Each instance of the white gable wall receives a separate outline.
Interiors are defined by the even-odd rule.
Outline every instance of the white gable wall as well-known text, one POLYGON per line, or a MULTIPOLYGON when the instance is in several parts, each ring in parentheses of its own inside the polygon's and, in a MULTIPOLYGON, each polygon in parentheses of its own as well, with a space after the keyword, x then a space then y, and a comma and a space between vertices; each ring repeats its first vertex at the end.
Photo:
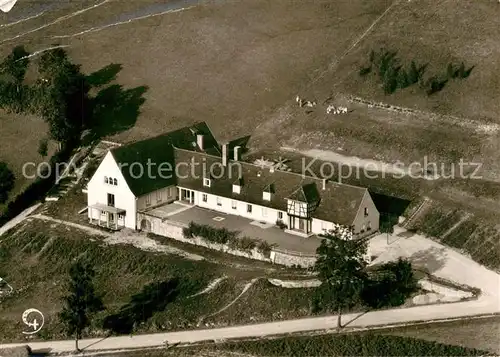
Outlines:
MULTIPOLYGON (((87 201, 89 206, 98 203, 107 205, 107 193, 114 194, 115 198, 115 207, 126 210, 125 217, 125 227, 133 229, 136 229, 136 198, 128 186, 122 174, 110 151, 108 152, 89 182, 88 185, 87 201), (105 177, 117 178, 117 186, 105 183, 104 178, 105 177)), ((91 212, 89 208, 89 219, 91 212)), ((94 218, 96 218, 96 213, 94 213, 94 218)))
POLYGON ((362 200, 358 211, 353 223, 354 228, 354 232, 363 236, 379 230, 379 223, 380 215, 367 189, 362 200), (367 215, 365 215, 365 209, 366 207, 367 215))

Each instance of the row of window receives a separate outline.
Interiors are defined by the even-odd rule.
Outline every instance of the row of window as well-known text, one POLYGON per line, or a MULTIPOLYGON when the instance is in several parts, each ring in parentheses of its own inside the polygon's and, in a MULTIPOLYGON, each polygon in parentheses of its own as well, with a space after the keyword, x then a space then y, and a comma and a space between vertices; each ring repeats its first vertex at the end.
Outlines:
MULTIPOLYGON (((159 190, 157 191, 156 192, 156 202, 158 203, 162 202, 163 198, 163 190, 159 190)), ((146 206, 150 206, 151 204, 151 194, 147 194, 145 198, 145 202, 146 206)), ((167 197, 170 198, 172 197, 174 188, 171 187, 167 189, 167 197)))
MULTIPOLYGON (((125 215, 123 214, 119 214, 118 213, 117 217, 120 221, 121 220, 125 218, 125 215)), ((101 211, 101 216, 106 216, 106 211, 101 211)))
MULTIPOLYGON (((367 231, 371 230, 371 222, 366 223, 368 224, 362 226, 361 233, 363 233, 366 229, 367 231)), ((237 210, 237 205, 238 201, 232 200, 231 201, 231 207, 233 210, 237 210)), ((220 197, 216 197, 216 202, 217 206, 221 207, 222 205, 222 198, 220 197)), ((209 202, 208 201, 208 194, 202 194, 202 201, 205 203, 209 202)), ((253 208, 251 204, 247 204, 247 208, 246 212, 251 214, 253 208)), ((263 217, 267 217, 267 209, 266 207, 262 207, 262 215, 263 217)), ((327 222, 321 222, 321 229, 323 230, 327 230, 327 222)), ((283 219, 283 213, 282 211, 278 211, 278 219, 281 220, 283 219)), ((365 216, 369 215, 368 214, 368 209, 366 208, 365 207, 364 212, 365 216)))
MULTIPOLYGON (((231 201, 231 206, 233 210, 237 210, 237 205, 238 201, 232 200, 231 201)), ((218 207, 222 206, 222 198, 220 197, 216 197, 216 203, 218 207)), ((202 201, 206 203, 208 202, 208 195, 206 194, 202 194, 202 201)), ((253 207, 251 204, 247 204, 247 213, 252 213, 253 207)), ((262 215, 263 217, 267 217, 267 209, 266 207, 262 207, 262 215)), ((279 211, 278 212, 278 219, 283 219, 283 212, 279 211)))
POLYGON ((113 185, 117 186, 117 182, 118 182, 116 178, 113 178, 105 176, 104 178, 104 182, 107 184, 113 185))

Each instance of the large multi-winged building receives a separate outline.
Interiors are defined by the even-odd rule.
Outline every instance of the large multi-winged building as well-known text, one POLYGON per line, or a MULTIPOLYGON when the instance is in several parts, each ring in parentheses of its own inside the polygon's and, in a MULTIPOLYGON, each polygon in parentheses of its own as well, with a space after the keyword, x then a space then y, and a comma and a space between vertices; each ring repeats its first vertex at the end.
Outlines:
POLYGON ((242 216, 254 220, 286 226, 286 232, 303 236, 323 233, 338 226, 351 227, 357 237, 371 234, 379 229, 379 213, 367 189, 285 171, 265 168, 240 160, 242 147, 237 140, 220 146, 205 122, 190 126, 149 139, 110 149, 87 185, 88 205, 89 222, 116 229, 127 227, 135 230, 145 229, 137 219, 138 214, 177 201, 229 214, 242 216))

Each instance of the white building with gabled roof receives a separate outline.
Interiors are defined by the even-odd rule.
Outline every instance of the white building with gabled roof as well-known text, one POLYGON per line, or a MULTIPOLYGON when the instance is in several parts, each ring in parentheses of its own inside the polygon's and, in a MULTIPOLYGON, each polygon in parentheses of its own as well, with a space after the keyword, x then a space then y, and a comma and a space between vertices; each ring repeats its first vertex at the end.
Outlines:
POLYGON ((160 136, 112 149, 107 154, 88 184, 88 214, 90 222, 114 229, 125 228, 149 230, 148 222, 138 222, 137 214, 176 201, 263 222, 286 225, 286 232, 306 237, 311 235, 323 233, 339 226, 352 228, 357 238, 379 230, 379 214, 370 194, 366 188, 332 182, 291 172, 276 170, 267 170, 252 164, 240 161, 242 144, 237 141, 219 146, 206 123, 199 123, 160 136))

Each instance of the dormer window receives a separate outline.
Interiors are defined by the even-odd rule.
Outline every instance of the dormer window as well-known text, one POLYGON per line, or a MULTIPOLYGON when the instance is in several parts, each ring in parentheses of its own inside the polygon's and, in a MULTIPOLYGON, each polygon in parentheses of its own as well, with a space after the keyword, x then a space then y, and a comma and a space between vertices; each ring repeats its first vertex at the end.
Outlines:
POLYGON ((241 192, 241 188, 243 185, 243 180, 244 179, 240 178, 233 182, 232 188, 232 192, 238 194, 242 193, 241 192))
POLYGON ((203 186, 205 187, 209 187, 211 186, 211 182, 210 178, 203 178, 203 186))
POLYGON ((266 201, 271 201, 272 194, 275 192, 274 185, 275 184, 271 183, 264 188, 263 193, 262 199, 266 201))
POLYGON ((307 218, 310 218, 313 212, 319 204, 320 198, 314 183, 310 184, 306 184, 301 186, 288 197, 287 198, 287 212, 289 215, 307 218))

